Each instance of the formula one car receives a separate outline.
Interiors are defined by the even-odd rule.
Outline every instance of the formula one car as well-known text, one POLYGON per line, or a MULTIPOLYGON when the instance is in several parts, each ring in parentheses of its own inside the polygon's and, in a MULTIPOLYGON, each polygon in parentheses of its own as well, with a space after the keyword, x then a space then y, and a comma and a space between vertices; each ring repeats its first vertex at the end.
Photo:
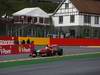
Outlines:
POLYGON ((29 56, 34 57, 38 56, 37 55, 37 53, 35 49, 33 50, 31 50, 31 52, 29 56))
POLYGON ((38 51, 39 55, 43 57, 44 56, 52 56, 59 55, 59 56, 63 55, 63 49, 61 48, 57 45, 50 45, 52 46, 47 46, 39 50, 41 51, 38 51))

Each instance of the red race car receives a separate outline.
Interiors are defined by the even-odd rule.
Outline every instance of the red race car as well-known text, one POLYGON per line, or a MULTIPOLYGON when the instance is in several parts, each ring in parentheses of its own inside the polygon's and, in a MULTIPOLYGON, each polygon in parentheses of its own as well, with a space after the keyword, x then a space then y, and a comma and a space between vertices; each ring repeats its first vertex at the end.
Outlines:
POLYGON ((33 50, 32 50, 29 56, 34 57, 38 56, 37 55, 37 53, 35 49, 33 50))
POLYGON ((63 49, 58 46, 59 45, 54 45, 48 46, 47 44, 47 46, 39 50, 38 52, 40 56, 50 56, 59 55, 63 55, 63 49))

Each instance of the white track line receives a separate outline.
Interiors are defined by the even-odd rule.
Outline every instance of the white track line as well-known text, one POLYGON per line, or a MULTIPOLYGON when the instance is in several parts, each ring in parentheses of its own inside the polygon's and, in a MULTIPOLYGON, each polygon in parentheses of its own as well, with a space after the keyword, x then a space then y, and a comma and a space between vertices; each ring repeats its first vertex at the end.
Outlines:
POLYGON ((79 46, 82 48, 100 48, 100 46, 79 46))

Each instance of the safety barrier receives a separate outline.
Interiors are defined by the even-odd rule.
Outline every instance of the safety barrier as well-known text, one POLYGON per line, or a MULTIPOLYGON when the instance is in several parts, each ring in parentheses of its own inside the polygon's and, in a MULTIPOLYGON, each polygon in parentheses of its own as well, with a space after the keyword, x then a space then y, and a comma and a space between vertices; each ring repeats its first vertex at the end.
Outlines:
POLYGON ((0 37, 0 55, 6 55, 17 54, 30 53, 31 53, 34 48, 34 42, 33 44, 29 43, 31 44, 19 44, 18 41, 18 37, 0 37))
POLYGON ((35 37, 37 38, 33 37, 2 37, 4 36, 0 37, 0 55, 16 54, 25 53, 30 53, 33 48, 34 45, 46 45, 51 44, 49 45, 56 44, 62 46, 100 46, 100 39, 96 39, 82 38, 76 38, 78 39, 74 38, 39 38, 35 37), (19 43, 20 40, 21 43, 19 43), (26 42, 28 43, 25 43, 26 42))
POLYGON ((73 38, 74 39, 70 38, 72 39, 66 38, 67 39, 55 38, 51 38, 50 41, 51 46, 52 44, 56 44, 62 46, 100 46, 100 39, 95 39, 81 38, 77 39, 73 38))
POLYGON ((31 53, 32 49, 35 49, 31 46, 33 45, 28 44, 24 44, 22 45, 0 45, 0 55, 6 55, 19 54, 25 54, 28 53, 26 54, 31 53))

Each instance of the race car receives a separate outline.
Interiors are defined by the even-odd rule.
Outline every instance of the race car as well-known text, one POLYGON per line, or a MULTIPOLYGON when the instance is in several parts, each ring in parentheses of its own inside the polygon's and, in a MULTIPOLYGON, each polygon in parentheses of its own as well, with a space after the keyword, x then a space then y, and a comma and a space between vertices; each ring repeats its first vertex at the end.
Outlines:
POLYGON ((52 46, 47 46, 39 50, 41 51, 38 51, 39 55, 43 57, 44 56, 52 56, 59 55, 59 56, 63 55, 63 49, 61 48, 57 45, 50 45, 52 46))
POLYGON ((38 56, 37 55, 36 49, 32 49, 34 50, 31 50, 31 52, 29 56, 34 57, 38 56))

